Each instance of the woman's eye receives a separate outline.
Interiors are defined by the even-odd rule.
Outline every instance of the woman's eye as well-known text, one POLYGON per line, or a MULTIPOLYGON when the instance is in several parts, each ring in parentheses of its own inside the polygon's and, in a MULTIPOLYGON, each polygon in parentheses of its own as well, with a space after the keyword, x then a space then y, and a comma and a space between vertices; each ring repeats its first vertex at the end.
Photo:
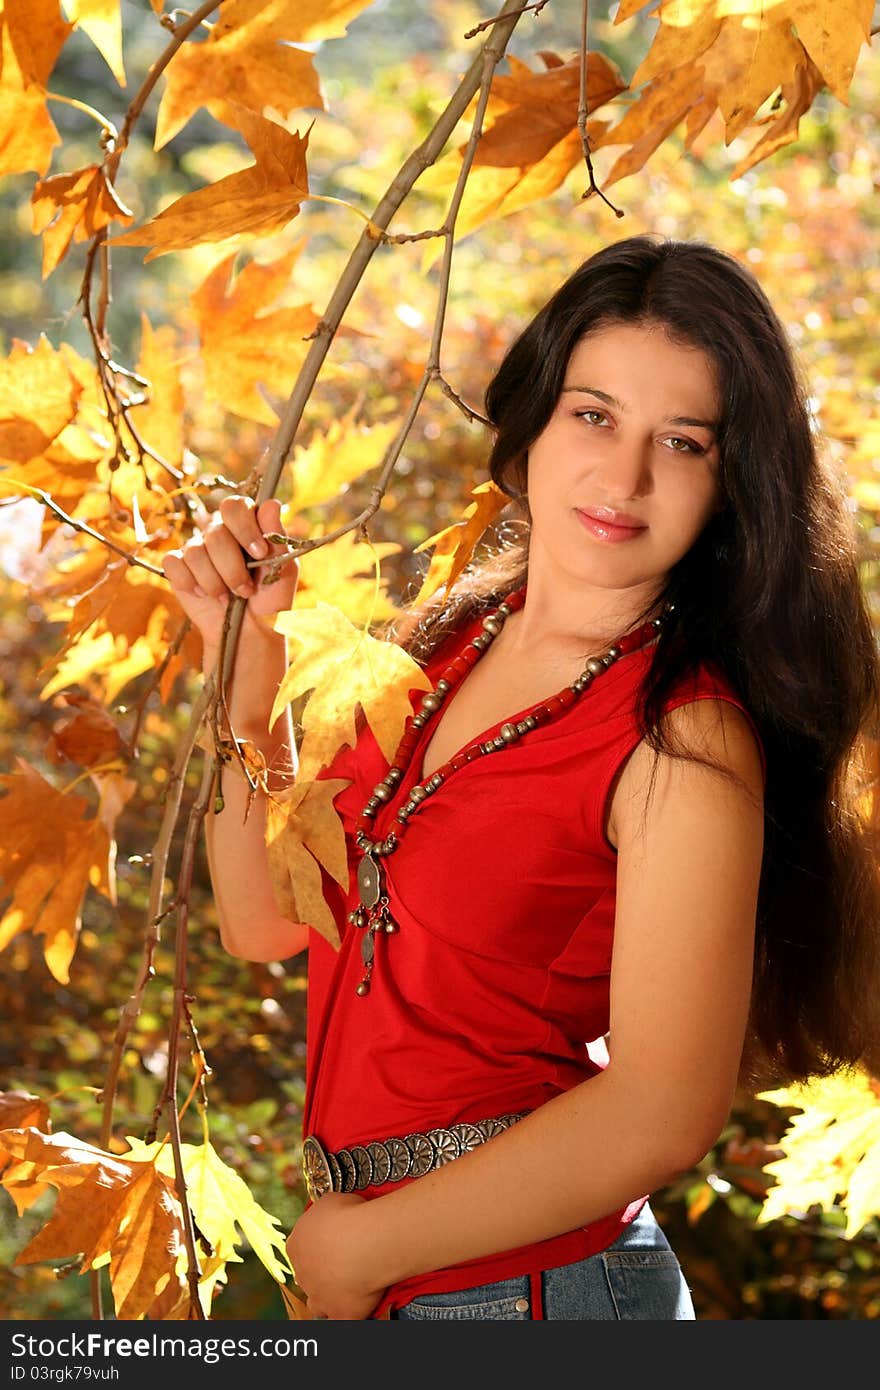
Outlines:
POLYGON ((606 418, 604 412, 595 408, 592 408, 576 412, 578 418, 587 419, 589 423, 601 422, 606 418), (597 417, 597 421, 590 418, 591 417, 597 417))
POLYGON ((674 452, 690 452, 696 454, 702 454, 706 450, 692 441, 679 437, 671 437, 668 442, 674 446, 674 452))

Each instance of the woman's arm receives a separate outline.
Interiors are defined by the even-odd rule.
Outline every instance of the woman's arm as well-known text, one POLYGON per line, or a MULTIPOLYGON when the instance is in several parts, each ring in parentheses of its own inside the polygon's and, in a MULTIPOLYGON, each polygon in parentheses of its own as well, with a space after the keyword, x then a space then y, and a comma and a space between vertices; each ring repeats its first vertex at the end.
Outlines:
MULTIPOLYGON (((256 584, 245 563, 248 552, 256 558, 284 553, 281 547, 266 541, 263 533, 280 531, 280 502, 271 498, 258 507, 249 498, 233 497, 223 500, 218 515, 179 551, 168 552, 163 561, 164 570, 184 611, 198 629, 203 642, 202 667, 206 676, 215 671, 225 616, 232 592, 248 599, 225 699, 236 738, 250 740, 266 758, 270 791, 290 784, 297 771, 296 749, 288 710, 269 732, 268 723, 276 692, 287 668, 286 639, 271 628, 272 615, 293 602, 298 578, 298 563, 291 559, 273 585, 256 584)), ((253 795, 238 767, 228 764, 222 777, 223 810, 206 816, 206 838, 209 867, 223 946, 233 955, 257 961, 284 960, 308 946, 308 928, 282 917, 273 891, 265 840, 266 796, 260 791, 253 795)))
POLYGON ((749 1007, 757 897, 763 846, 762 773, 756 742, 746 719, 725 702, 705 699, 672 712, 670 725, 743 778, 750 792, 739 789, 708 768, 661 755, 654 794, 644 813, 652 752, 640 744, 621 776, 616 820, 619 850, 617 902, 611 983, 610 1062, 602 1073, 553 1099, 492 1140, 418 1180, 370 1201, 333 1207, 334 1193, 320 1199, 296 1225, 289 1246, 300 1284, 333 1317, 334 1287, 381 1289, 411 1276, 553 1237, 595 1221, 663 1185, 703 1157, 721 1131, 733 1099, 749 1007))

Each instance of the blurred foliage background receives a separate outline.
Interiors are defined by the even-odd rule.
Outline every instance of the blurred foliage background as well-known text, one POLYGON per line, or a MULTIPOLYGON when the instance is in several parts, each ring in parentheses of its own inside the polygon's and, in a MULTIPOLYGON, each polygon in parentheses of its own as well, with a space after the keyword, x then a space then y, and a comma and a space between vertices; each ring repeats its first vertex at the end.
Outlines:
MULTIPOLYGON (((880 481, 869 441, 877 429, 880 359, 877 331, 880 54, 867 50, 860 61, 847 109, 824 92, 804 119, 797 143, 731 183, 739 141, 725 148, 713 121, 687 155, 675 138, 664 143, 642 172, 614 186, 619 219, 596 197, 583 203, 584 172, 576 170, 552 198, 480 228, 456 248, 443 352, 445 376, 464 399, 478 405, 492 370, 519 327, 578 262, 609 241, 645 230, 712 241, 748 262, 777 306, 811 383, 817 430, 849 479, 867 595, 878 614, 880 481)), ((89 893, 69 986, 61 986, 48 974, 38 939, 23 933, 0 957, 0 1071, 4 1086, 50 1098, 54 1129, 93 1139, 100 1129, 99 1088, 118 1017, 134 981, 143 933, 150 870, 142 861, 155 841, 173 751, 187 723, 195 685, 182 678, 164 705, 152 694, 137 768, 138 792, 117 822, 119 903, 89 893)), ((741 1096, 717 1145, 698 1168, 654 1198, 653 1206, 681 1260, 701 1319, 859 1319, 880 1317, 880 1229, 875 1221, 847 1241, 841 1211, 816 1208, 760 1226, 755 1221, 768 1180, 762 1169, 784 1129, 787 1115, 769 1103, 741 1096)), ((299 1166, 306 991, 305 964, 261 965, 230 959, 221 948, 203 852, 192 902, 194 1012, 208 1062, 211 1139, 261 1203, 289 1229, 305 1200, 299 1166)), ((288 125, 310 133, 310 187, 370 210, 410 150, 424 137, 464 66, 464 32, 496 7, 465 0, 375 0, 340 39, 321 43, 315 55, 329 107, 288 125)), ((370 425, 397 419, 421 375, 431 331, 438 268, 425 262, 425 242, 379 249, 344 321, 355 332, 337 339, 307 410, 299 442, 305 443, 349 411, 370 425)), ((370 536, 400 547, 381 562, 391 598, 400 604, 413 595, 427 562, 412 547, 460 517, 472 487, 486 479, 487 436, 437 391, 426 399, 370 536)), ((18 754, 49 774, 44 748, 59 710, 40 696, 60 632, 28 594, 42 509, 34 502, 0 506, 0 762, 6 771, 18 754)), ((90 348, 76 309, 84 252, 72 254, 44 281, 30 219, 31 177, 15 176, 0 187, 0 300, 4 352, 15 339, 69 341, 86 357, 90 348)), ((203 110, 161 151, 152 150, 155 92, 122 166, 117 188, 139 222, 187 191, 243 166, 245 148, 203 110)), ((120 361, 136 359, 143 313, 153 323, 191 324, 190 297, 227 250, 207 245, 143 264, 143 251, 125 247, 113 251, 114 296, 109 322, 120 361)), ((0 1203, 0 1306, 3 1318, 87 1318, 91 1315, 87 1279, 45 1266, 15 1266, 14 1257, 51 1208, 51 1194, 20 1220, 5 1195, 0 1203)), ((361 230, 361 220, 346 207, 313 201, 277 236, 261 239, 253 254, 266 261, 305 241, 283 302, 323 308, 361 230)), ((116 1133, 142 1136, 161 1088, 171 999, 172 947, 163 944, 119 1087, 116 1133)), ((76 33, 66 46, 52 86, 118 118, 157 50, 156 22, 147 5, 123 0, 129 90, 118 92, 95 48, 76 33)), ((192 379, 185 403, 188 443, 205 468, 233 480, 244 477, 269 442, 273 430, 229 413, 192 379)), ((281 1300, 262 1266, 245 1249, 216 1305, 219 1317, 283 1319, 281 1300)), ((565 2, 521 21, 509 50, 534 65, 537 49, 571 58, 579 43, 580 6, 565 2)), ((614 29, 612 5, 591 4, 591 40, 629 76, 647 49, 650 17, 614 29)), ((96 158, 96 126, 75 109, 52 111, 64 138, 62 173, 96 158)), ((416 186, 391 231, 440 225, 442 203, 416 186)), ((365 505, 371 481, 367 473, 343 496, 306 517, 309 524, 332 525, 365 505)), ((135 703, 141 684, 134 680, 119 703, 135 703)))

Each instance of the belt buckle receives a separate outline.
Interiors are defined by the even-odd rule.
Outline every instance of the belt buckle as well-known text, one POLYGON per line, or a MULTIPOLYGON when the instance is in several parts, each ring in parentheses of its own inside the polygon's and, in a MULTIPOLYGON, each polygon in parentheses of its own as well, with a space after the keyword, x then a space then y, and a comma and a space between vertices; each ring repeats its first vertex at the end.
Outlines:
POLYGON ((310 1199, 315 1201, 333 1188, 332 1174, 325 1150, 314 1135, 309 1135, 304 1139, 302 1147, 302 1166, 304 1179, 310 1199))

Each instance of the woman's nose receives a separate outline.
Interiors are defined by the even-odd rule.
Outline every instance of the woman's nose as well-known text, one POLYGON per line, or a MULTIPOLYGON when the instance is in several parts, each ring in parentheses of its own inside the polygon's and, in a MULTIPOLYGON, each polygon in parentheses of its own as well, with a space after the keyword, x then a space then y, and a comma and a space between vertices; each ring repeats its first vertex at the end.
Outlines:
POLYGON ((627 500, 644 495, 651 485, 651 445, 638 440, 617 441, 614 447, 605 453, 600 471, 600 481, 608 500, 627 500))

